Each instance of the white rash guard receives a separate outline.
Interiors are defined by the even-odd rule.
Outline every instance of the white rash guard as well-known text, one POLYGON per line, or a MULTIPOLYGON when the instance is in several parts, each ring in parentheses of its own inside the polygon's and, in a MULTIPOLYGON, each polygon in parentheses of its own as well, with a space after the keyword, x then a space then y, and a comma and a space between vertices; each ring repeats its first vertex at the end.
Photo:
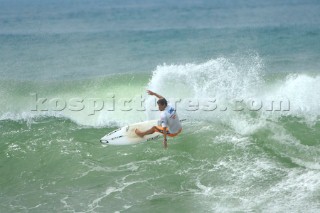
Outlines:
POLYGON ((160 119, 162 127, 166 127, 168 128, 170 133, 173 134, 177 133, 182 127, 179 119, 175 109, 172 106, 168 105, 167 106, 164 111, 162 111, 160 115, 160 119))

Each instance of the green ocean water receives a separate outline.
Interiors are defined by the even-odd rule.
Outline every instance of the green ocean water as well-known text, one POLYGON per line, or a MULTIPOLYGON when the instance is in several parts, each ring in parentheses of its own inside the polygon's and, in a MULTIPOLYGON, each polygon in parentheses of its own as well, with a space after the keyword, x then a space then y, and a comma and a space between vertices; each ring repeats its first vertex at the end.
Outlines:
POLYGON ((78 1, 0 0, 0 212, 313 212, 320 212, 320 79, 319 72, 320 50, 320 6, 318 1, 311 0, 279 1, 187 1, 183 2, 134 0, 136 1, 78 1), (168 141, 169 148, 164 150, 160 139, 131 146, 115 146, 100 144, 100 138, 123 125, 160 118, 153 98, 146 94, 147 88, 164 96, 176 107, 180 118, 185 120, 182 134, 168 141))
MULTIPOLYGON (((50 105, 38 105, 38 111, 17 113, 21 110, 26 110, 38 103, 31 95, 16 108, 16 114, 7 114, 8 118, 1 120, 1 211, 6 212, 110 212, 127 211, 131 212, 170 211, 203 212, 236 210, 237 211, 305 211, 305 205, 309 207, 308 212, 316 212, 319 208, 319 165, 320 156, 319 137, 320 124, 318 118, 301 110, 296 104, 303 101, 303 94, 294 93, 290 99, 291 106, 290 111, 264 108, 258 111, 250 111, 246 107, 245 111, 225 110, 225 106, 232 106, 233 102, 226 102, 213 111, 189 111, 185 105, 177 106, 180 117, 187 118, 182 135, 169 141, 169 150, 163 150, 161 139, 131 146, 109 146, 100 144, 99 139, 107 133, 126 123, 156 118, 159 112, 146 110, 142 112, 117 110, 111 111, 98 111, 92 116, 83 111, 68 111, 68 108, 59 112, 51 110, 50 105), (39 111, 47 107, 49 111, 39 111)), ((133 97, 126 95, 141 94, 148 83, 150 88, 159 84, 152 81, 163 81, 164 72, 176 71, 170 75, 180 75, 176 72, 177 67, 159 67, 150 80, 148 76, 122 75, 93 80, 74 82, 78 87, 70 89, 64 100, 80 94, 84 97, 94 91, 101 91, 93 94, 105 101, 103 91, 107 91, 106 81, 113 79, 112 88, 116 88, 115 97, 133 97), (130 93, 123 86, 123 81, 127 82, 134 77, 138 77, 138 81, 132 80, 130 93), (90 92, 86 89, 93 81, 97 83, 90 92)), ((287 80, 288 87, 297 83, 307 81, 309 87, 318 87, 318 77, 297 75, 287 80)), ((45 83, 49 89, 39 94, 39 97, 51 97, 53 87, 56 95, 65 90, 55 82, 45 83)), ((17 94, 30 93, 42 85, 23 88, 15 87, 17 94)), ((175 96, 183 97, 184 91, 191 90, 187 81, 175 96)), ((190 72, 182 70, 180 78, 192 76, 192 67, 190 72)), ((194 76, 188 79, 202 84, 204 75, 198 79, 194 76)), ((206 92, 204 83, 201 88, 201 94, 210 93, 212 84, 206 92)), ((273 79, 268 85, 278 86, 277 80, 273 79)), ((227 91, 237 94, 238 88, 227 91)), ((235 77, 227 75, 225 80, 235 77)), ((164 79, 168 84, 172 83, 168 79, 164 79)), ((122 106, 117 101, 115 106, 122 106)), ((67 88, 71 85, 63 83, 67 88)))

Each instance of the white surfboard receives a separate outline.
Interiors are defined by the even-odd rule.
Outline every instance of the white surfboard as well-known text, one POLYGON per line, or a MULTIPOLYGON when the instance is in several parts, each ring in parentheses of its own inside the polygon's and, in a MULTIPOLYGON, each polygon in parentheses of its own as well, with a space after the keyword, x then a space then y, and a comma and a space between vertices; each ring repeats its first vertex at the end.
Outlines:
POLYGON ((142 131, 145 131, 149 129, 153 126, 159 125, 158 124, 158 120, 149 120, 151 121, 147 121, 133 124, 120 128, 109 133, 100 139, 100 142, 105 144, 116 145, 131 145, 147 141, 156 139, 160 137, 161 133, 157 132, 154 133, 149 135, 146 135, 142 138, 136 135, 135 130, 138 129, 142 131))

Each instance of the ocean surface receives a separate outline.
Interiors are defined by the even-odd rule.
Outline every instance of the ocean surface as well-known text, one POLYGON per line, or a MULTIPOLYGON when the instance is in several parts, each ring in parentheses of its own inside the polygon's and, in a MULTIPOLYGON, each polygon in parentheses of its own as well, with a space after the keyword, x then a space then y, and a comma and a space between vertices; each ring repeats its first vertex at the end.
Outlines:
POLYGON ((320 0, 189 0, 181 1, 159 0, 0 0, 0 212, 161 212, 320 212, 320 0), (161 139, 130 146, 111 146, 100 144, 100 137, 124 125, 159 118, 154 99, 146 94, 147 88, 162 95, 175 105, 180 118, 185 120, 181 135, 169 140, 167 151, 163 148, 161 139))

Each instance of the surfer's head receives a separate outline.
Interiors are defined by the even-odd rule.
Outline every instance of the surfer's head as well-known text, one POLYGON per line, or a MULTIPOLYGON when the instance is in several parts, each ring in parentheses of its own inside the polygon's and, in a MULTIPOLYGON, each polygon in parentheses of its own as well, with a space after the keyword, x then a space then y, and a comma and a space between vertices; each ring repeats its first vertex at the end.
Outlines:
POLYGON ((158 100, 157 103, 160 111, 162 111, 166 108, 167 104, 167 100, 164 98, 162 98, 158 100))

